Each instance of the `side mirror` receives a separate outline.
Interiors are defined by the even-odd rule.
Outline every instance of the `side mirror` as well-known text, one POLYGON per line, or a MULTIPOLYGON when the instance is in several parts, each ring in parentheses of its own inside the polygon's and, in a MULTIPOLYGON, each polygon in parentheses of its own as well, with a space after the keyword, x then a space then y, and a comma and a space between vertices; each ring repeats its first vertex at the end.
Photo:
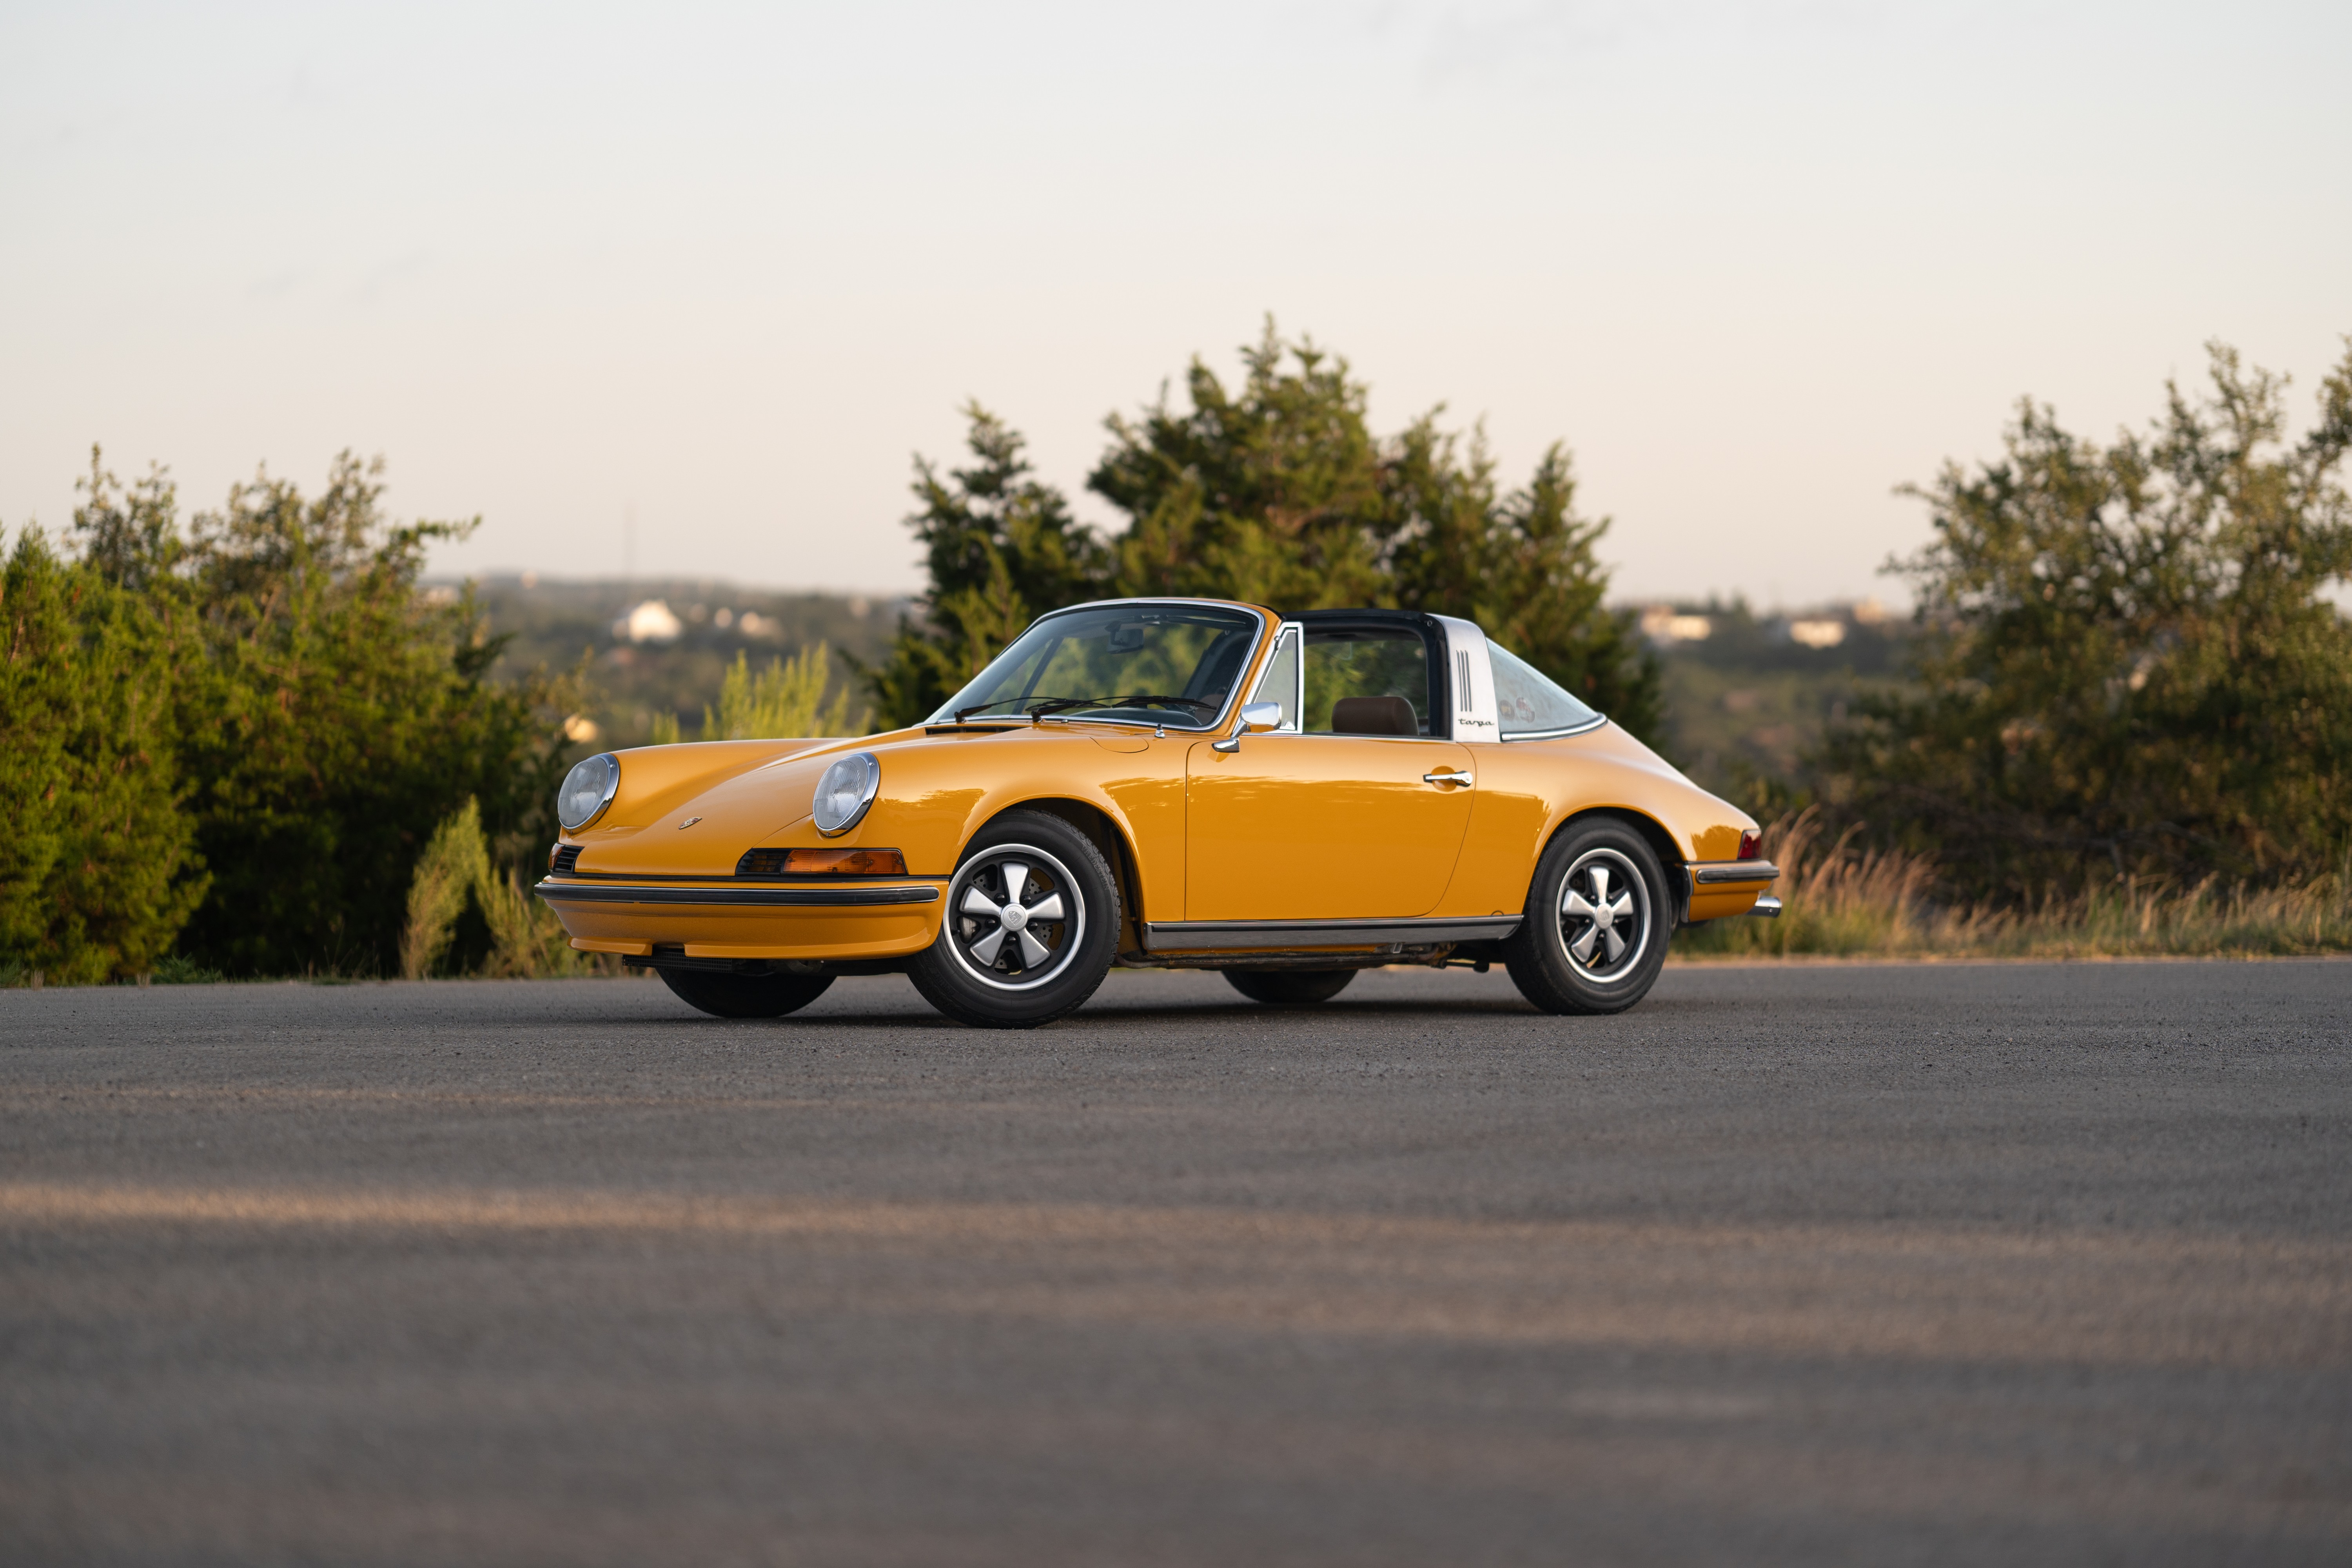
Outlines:
POLYGON ((1253 732, 1265 732, 1279 729, 1282 721, 1282 710, 1278 702, 1254 702, 1244 704, 1240 710, 1240 730, 1232 739, 1212 742, 1212 750, 1229 754, 1238 752, 1242 735, 1253 732))

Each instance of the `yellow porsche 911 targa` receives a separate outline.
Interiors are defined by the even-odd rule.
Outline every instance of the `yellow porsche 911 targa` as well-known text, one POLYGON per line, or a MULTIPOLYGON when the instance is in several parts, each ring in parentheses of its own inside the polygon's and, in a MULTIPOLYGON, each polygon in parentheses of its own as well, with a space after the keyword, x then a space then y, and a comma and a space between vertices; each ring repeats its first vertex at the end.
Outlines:
POLYGON ((1528 1002, 1555 1014, 1619 1012, 1647 994, 1678 925, 1777 910, 1756 824, 1462 619, 1394 610, 1328 610, 1295 615, 1220 601, 1139 599, 1087 604, 1044 616, 924 725, 867 738, 691 743, 600 754, 575 765, 559 792, 562 836, 537 892, 558 911, 576 947, 653 968, 682 1000, 721 1017, 774 1017, 806 1005, 839 975, 904 972, 939 1011, 971 1025, 1025 1028, 1062 1018, 1091 996, 1111 965, 1215 969, 1255 1002, 1297 1005, 1329 1000, 1366 966, 1502 963, 1528 1002))

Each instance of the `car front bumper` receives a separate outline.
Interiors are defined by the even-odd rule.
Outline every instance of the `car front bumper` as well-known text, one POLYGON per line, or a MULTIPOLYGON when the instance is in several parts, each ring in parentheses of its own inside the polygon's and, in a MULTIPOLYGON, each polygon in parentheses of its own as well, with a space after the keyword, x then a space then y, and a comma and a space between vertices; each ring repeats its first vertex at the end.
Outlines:
POLYGON ((656 946, 682 948, 686 956, 720 959, 845 960, 897 956, 919 951, 937 938, 945 879, 913 879, 862 884, 695 882, 681 879, 635 880, 550 878, 532 889, 557 912, 577 950, 647 956, 656 946))

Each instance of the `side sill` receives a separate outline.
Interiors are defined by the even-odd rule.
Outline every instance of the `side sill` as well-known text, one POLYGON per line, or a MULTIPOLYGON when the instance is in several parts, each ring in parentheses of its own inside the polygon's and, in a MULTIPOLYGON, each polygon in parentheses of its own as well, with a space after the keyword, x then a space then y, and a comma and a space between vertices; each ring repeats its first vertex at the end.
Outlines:
POLYGON ((1515 916, 1422 920, 1328 920, 1325 921, 1146 922, 1142 930, 1146 952, 1265 950, 1346 946, 1423 945, 1500 940, 1517 929, 1522 917, 1515 916))

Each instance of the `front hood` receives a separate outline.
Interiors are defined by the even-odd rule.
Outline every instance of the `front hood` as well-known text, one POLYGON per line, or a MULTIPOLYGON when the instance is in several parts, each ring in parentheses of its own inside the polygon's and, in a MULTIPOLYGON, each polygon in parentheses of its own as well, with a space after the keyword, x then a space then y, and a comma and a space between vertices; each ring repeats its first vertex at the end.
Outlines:
POLYGON ((742 851, 809 817, 816 783, 833 756, 862 745, 856 740, 819 738, 762 742, 690 743, 619 752, 623 780, 605 821, 571 837, 584 847, 575 869, 603 875, 732 876, 742 851))

